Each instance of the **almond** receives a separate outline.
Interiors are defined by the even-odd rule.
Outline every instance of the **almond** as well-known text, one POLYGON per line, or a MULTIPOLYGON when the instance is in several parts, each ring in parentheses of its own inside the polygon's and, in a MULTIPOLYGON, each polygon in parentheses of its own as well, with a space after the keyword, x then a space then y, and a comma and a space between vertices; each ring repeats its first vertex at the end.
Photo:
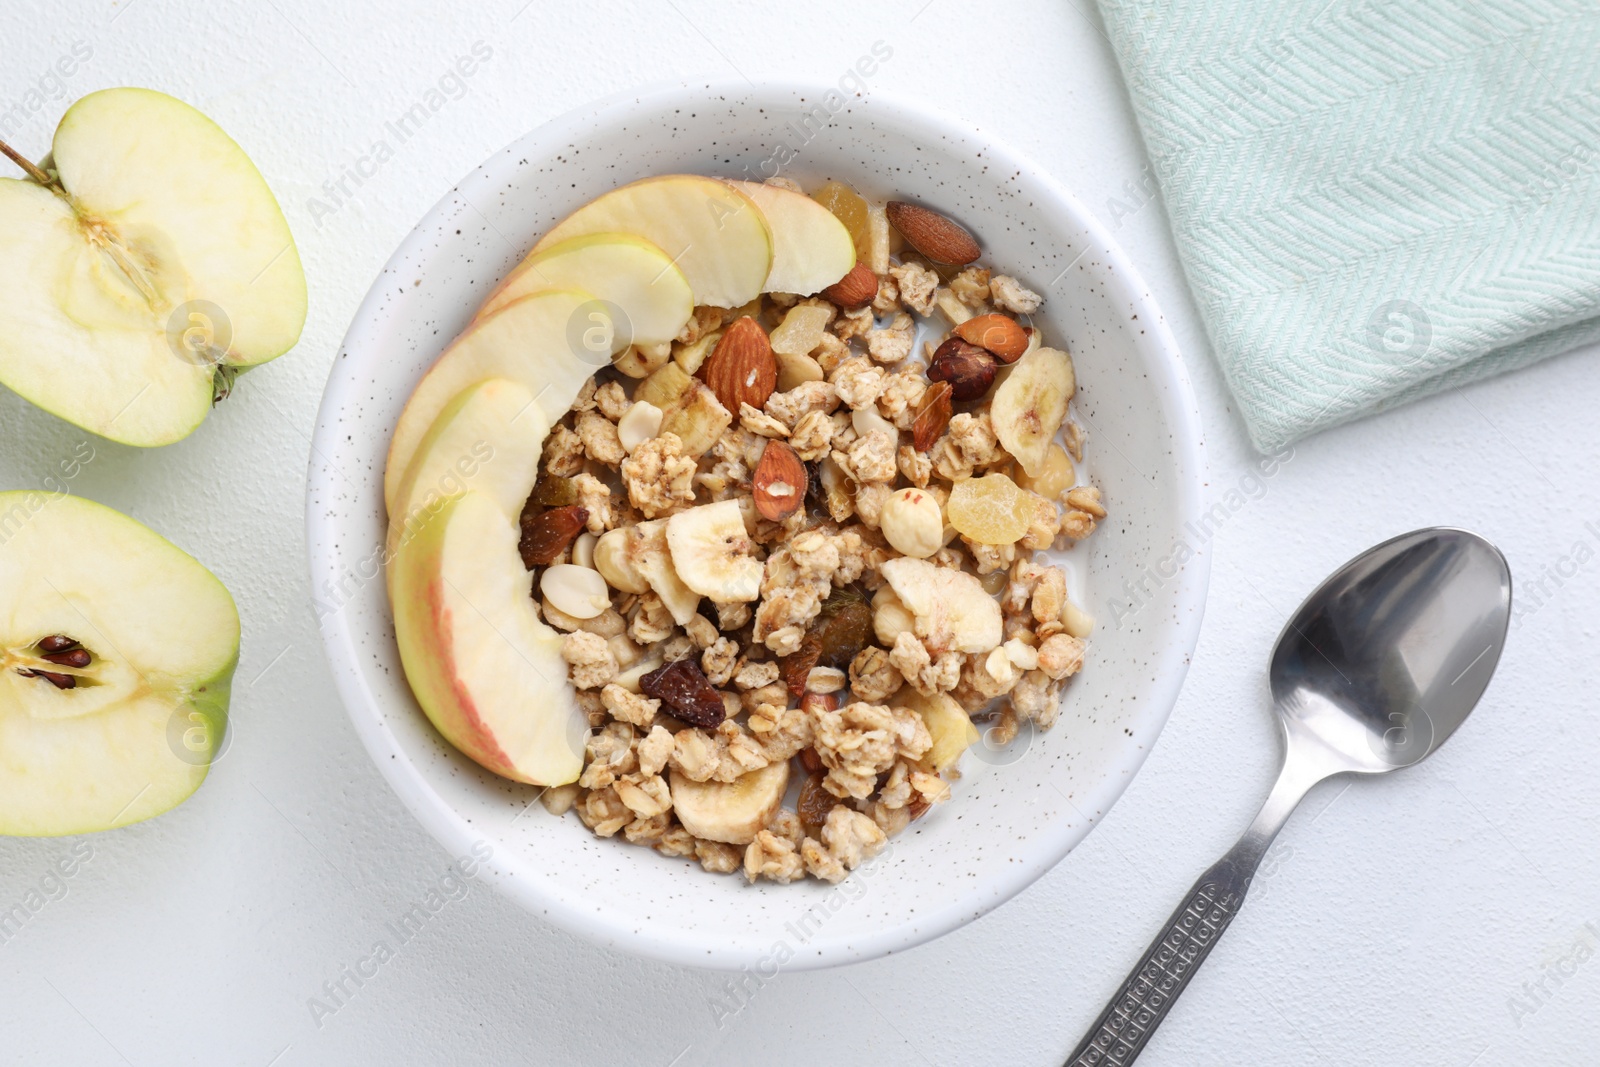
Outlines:
POLYGON ((1029 342, 1029 332, 1011 318, 1000 314, 987 314, 972 318, 956 326, 953 332, 961 339, 985 349, 1003 362, 1012 363, 1025 352, 1029 342))
POLYGON ((952 389, 952 399, 959 401, 978 399, 987 393, 995 378, 997 369, 996 360, 987 350, 957 337, 951 337, 937 348, 926 373, 931 381, 947 381, 952 389))
POLYGON ((776 387, 777 366, 767 333, 755 319, 745 316, 735 321, 725 330, 700 370, 699 376, 728 411, 737 413, 744 402, 761 410, 776 387))
POLYGON ((891 201, 886 206, 888 219, 901 234, 918 252, 937 263, 953 265, 963 265, 976 261, 981 253, 977 243, 970 233, 958 224, 938 213, 927 208, 903 202, 891 201))
POLYGON ((530 570, 553 563, 585 527, 588 519, 588 509, 577 505, 567 505, 548 509, 522 519, 519 552, 526 568, 530 570))
POLYGON ((939 381, 932 384, 925 394, 915 417, 912 428, 914 449, 919 452, 928 452, 944 433, 952 417, 951 387, 948 382, 939 381))
POLYGON ((868 304, 876 297, 879 287, 878 277, 867 264, 858 261, 852 269, 839 281, 823 290, 823 297, 845 310, 856 310, 868 304))
POLYGON ((805 467, 791 446, 780 440, 770 440, 766 446, 758 463, 752 479, 752 493, 757 511, 762 517, 775 522, 781 521, 794 513, 803 505, 808 485, 808 479, 805 467))

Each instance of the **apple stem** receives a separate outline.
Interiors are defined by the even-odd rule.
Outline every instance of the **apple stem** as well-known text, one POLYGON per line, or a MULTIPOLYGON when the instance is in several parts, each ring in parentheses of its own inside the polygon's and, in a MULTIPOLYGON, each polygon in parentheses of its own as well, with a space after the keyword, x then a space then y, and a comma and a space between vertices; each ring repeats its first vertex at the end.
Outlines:
POLYGON ((19 153, 4 141, 0 139, 0 150, 23 170, 32 181, 53 191, 60 192, 58 183, 48 174, 31 161, 19 153))

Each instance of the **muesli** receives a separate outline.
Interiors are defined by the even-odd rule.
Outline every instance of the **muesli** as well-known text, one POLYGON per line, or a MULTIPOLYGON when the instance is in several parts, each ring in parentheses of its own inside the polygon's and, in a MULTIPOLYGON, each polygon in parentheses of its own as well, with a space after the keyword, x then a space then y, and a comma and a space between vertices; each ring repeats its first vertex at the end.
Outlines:
MULTIPOLYGON (((544 444, 538 481, 522 512, 520 550, 544 621, 565 635, 561 652, 591 727, 579 780, 544 790, 543 805, 557 815, 573 812, 589 829, 753 880, 840 879, 952 792, 959 757, 989 722, 991 744, 1005 744, 1026 720, 1045 730, 1057 720, 1066 681, 1081 669, 1092 620, 1069 600, 1067 574, 1040 554, 1087 539, 1107 513, 1098 487, 1077 481, 1086 434, 1067 414, 1076 383, 1071 359, 1030 320, 1043 298, 1017 279, 980 264, 977 242, 951 219, 918 204, 871 204, 833 180, 808 193, 846 224, 859 254, 853 270, 815 297, 768 292, 733 310, 700 305, 674 341, 632 348, 589 380, 544 444)), ((768 184, 806 193, 780 177, 768 184)))

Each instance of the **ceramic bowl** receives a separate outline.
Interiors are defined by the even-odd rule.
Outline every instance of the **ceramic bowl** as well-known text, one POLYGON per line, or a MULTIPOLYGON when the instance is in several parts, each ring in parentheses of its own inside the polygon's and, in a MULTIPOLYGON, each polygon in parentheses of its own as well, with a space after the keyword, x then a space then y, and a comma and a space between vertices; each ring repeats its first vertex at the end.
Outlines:
POLYGON ((1154 744, 1176 699, 1199 630, 1208 566, 1185 525, 1199 516, 1203 462, 1196 403, 1173 337, 1139 274, 1088 210, 1034 165, 966 122, 875 93, 847 96, 826 87, 737 85, 663 87, 602 101, 547 123, 490 157, 438 203, 400 245, 355 316, 326 386, 310 464, 307 516, 310 559, 322 635, 344 704, 373 761, 417 818, 455 856, 479 858, 478 875, 538 916, 608 946, 673 962, 721 968, 818 967, 881 956, 940 935, 998 906, 1068 855, 1122 793, 1154 744), (1060 720, 1049 732, 1024 732, 1003 749, 981 743, 965 755, 953 798, 897 836, 884 854, 838 887, 816 882, 755 885, 588 832, 575 817, 553 818, 536 801, 537 791, 484 772, 441 739, 418 708, 402 674, 381 573, 384 459, 392 428, 415 383, 492 287, 551 224, 601 192, 639 177, 675 172, 759 178, 780 172, 810 187, 831 176, 850 182, 871 200, 898 196, 938 206, 978 235, 988 261, 1047 295, 1036 322, 1074 356, 1079 384, 1075 416, 1089 431, 1090 469, 1112 512, 1095 536, 1065 555, 1080 599, 1098 619, 1085 669, 1068 687, 1060 720))

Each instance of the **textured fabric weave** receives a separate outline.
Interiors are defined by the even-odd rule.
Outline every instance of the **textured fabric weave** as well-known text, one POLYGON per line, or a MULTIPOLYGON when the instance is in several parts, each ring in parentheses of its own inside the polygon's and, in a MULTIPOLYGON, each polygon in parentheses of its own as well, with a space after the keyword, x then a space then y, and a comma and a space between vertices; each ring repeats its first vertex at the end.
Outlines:
POLYGON ((1098 0, 1103 19, 1129 88, 1189 282, 1255 446, 1269 452, 1314 431, 1600 340, 1600 0, 1098 0))

